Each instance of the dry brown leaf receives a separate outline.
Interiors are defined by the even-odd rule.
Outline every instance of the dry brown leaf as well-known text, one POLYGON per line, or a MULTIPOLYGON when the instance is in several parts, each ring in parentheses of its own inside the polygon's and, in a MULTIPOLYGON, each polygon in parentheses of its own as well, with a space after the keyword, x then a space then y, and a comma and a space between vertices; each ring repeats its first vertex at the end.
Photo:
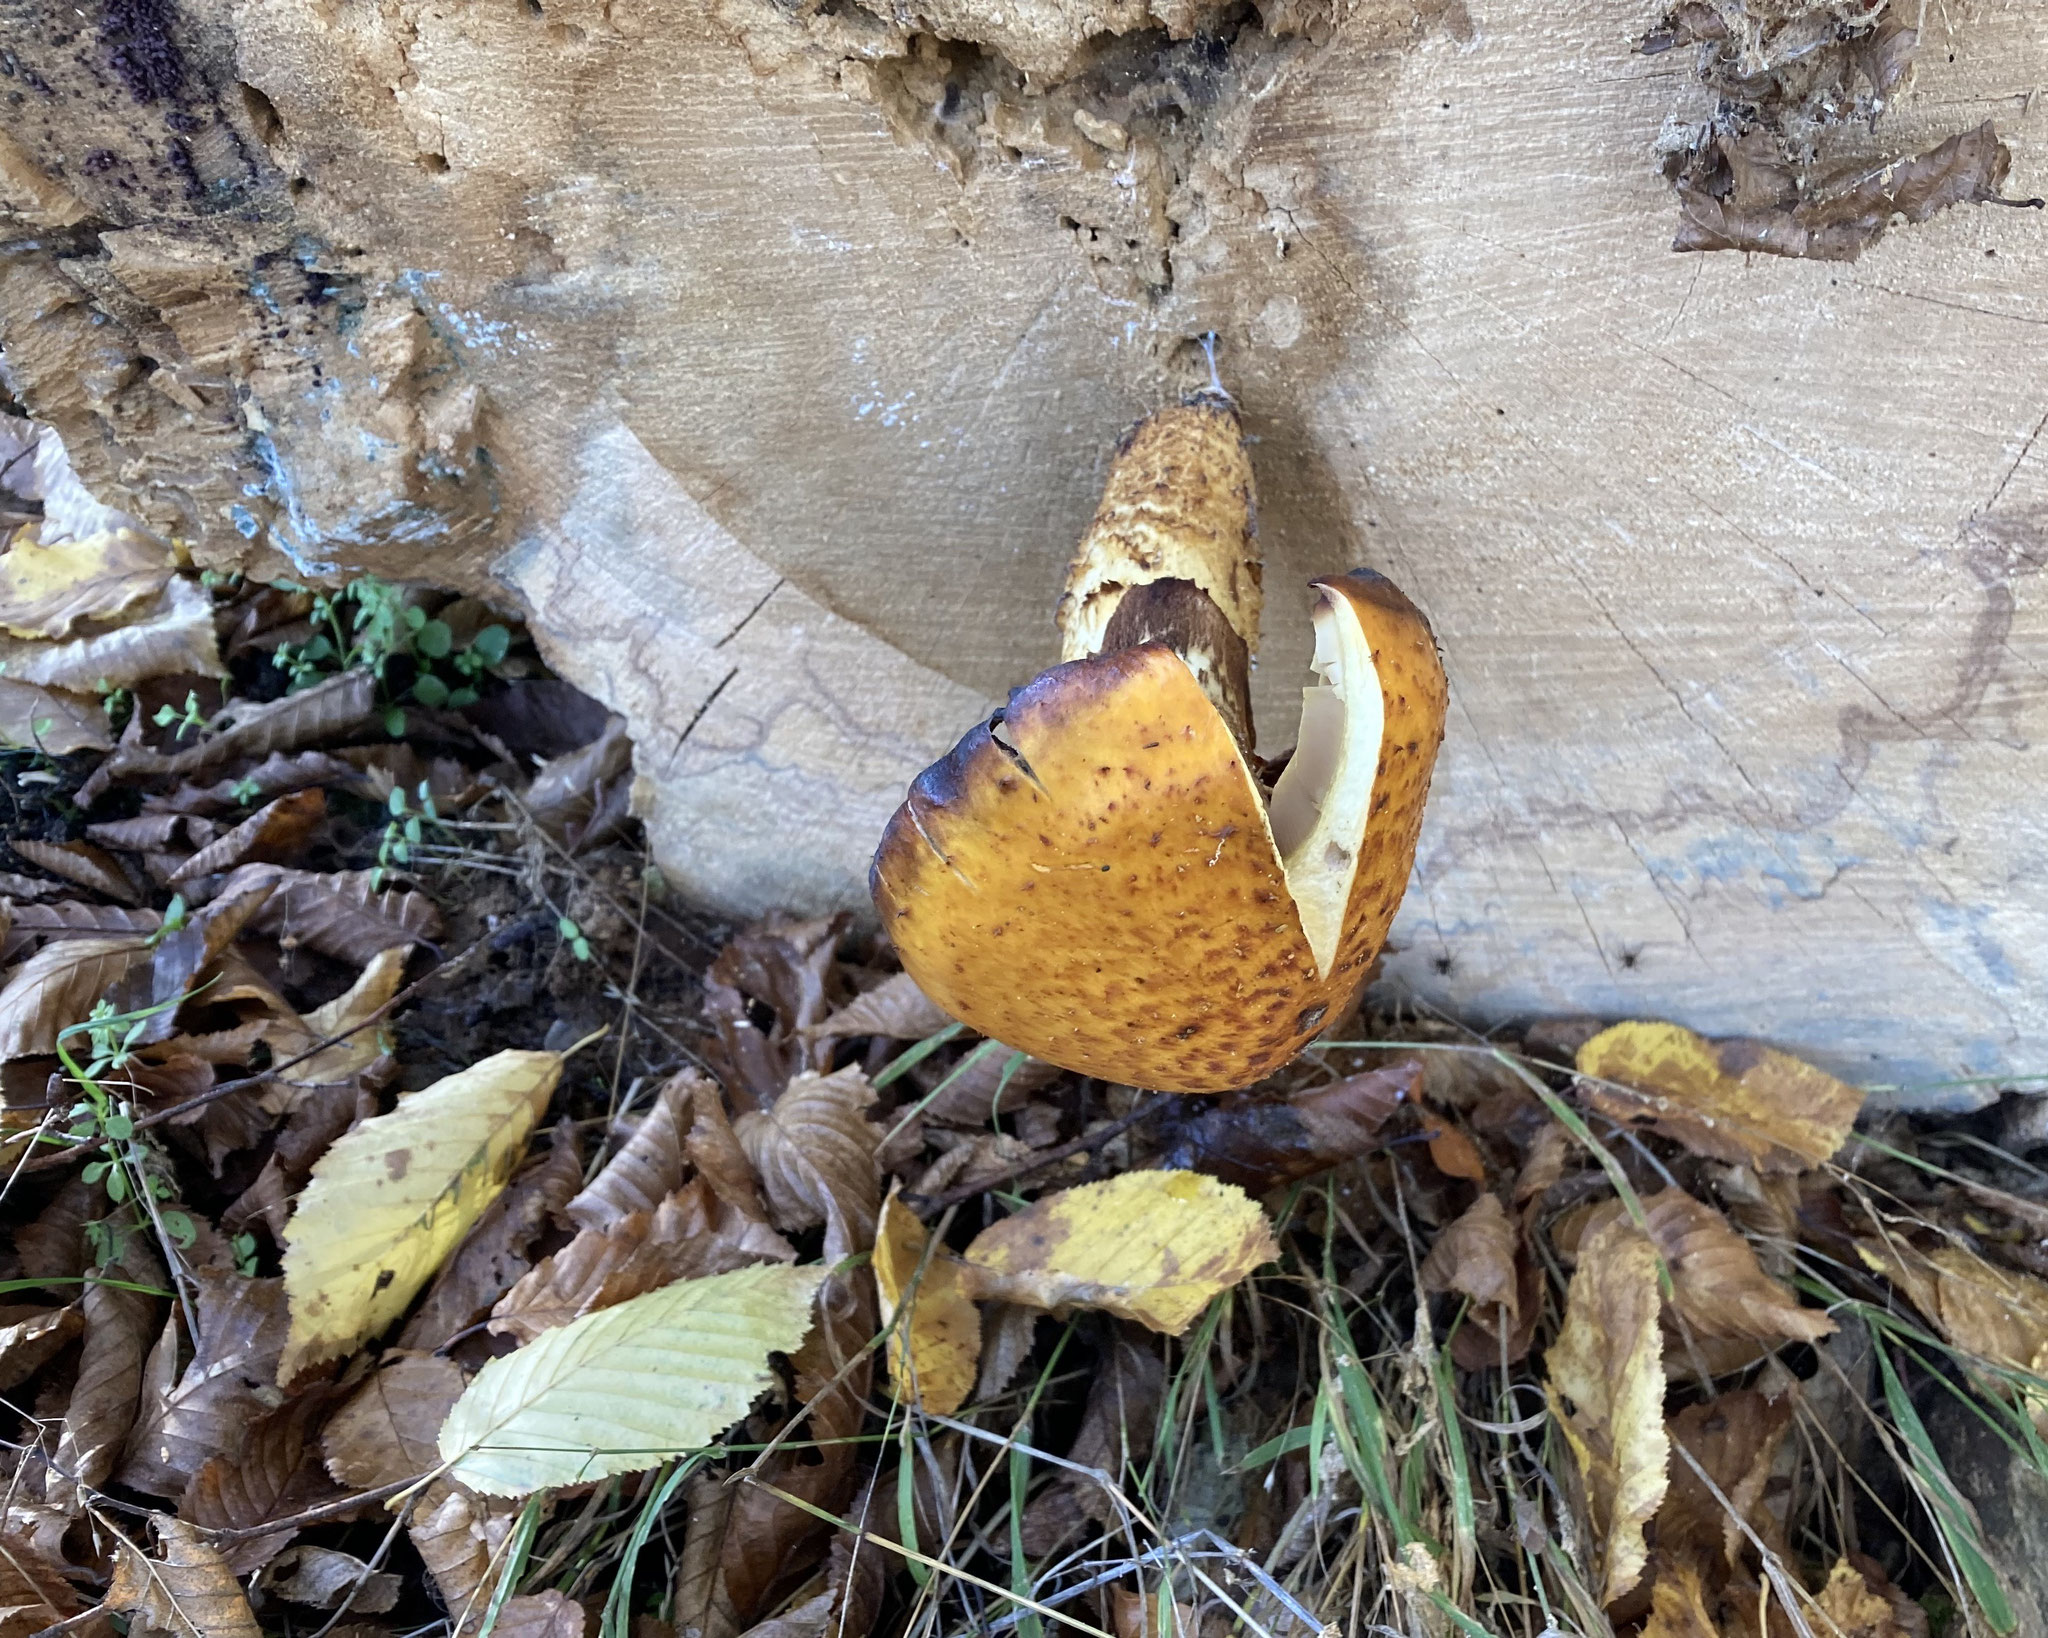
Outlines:
POLYGON ((601 1229, 632 1214, 650 1212, 684 1183, 688 1170, 683 1138, 695 1118, 697 1090, 704 1078, 688 1069, 662 1084, 650 1109, 598 1175, 568 1206, 567 1215, 581 1229, 601 1229))
POLYGON ((60 1506, 69 1504, 71 1482, 96 1489, 109 1479, 137 1415, 145 1359, 155 1338, 158 1298, 108 1282, 118 1280, 163 1290, 165 1273, 152 1252, 131 1233, 119 1259, 104 1270, 106 1279, 89 1281, 80 1300, 85 1332, 75 1385, 66 1408, 53 1462, 58 1477, 52 1481, 51 1499, 60 1506))
POLYGON ((127 909, 66 900, 47 904, 11 903, 12 922, 0 947, 0 960, 11 962, 57 940, 134 934, 147 935, 156 931, 162 920, 155 911, 127 909))
POLYGON ((170 874, 167 885, 178 886, 199 877, 228 870, 245 863, 281 863, 302 851, 327 815, 325 791, 315 787, 275 798, 238 825, 192 855, 170 874))
POLYGON ((158 1515, 153 1518, 162 1556, 150 1560, 123 1541, 106 1601, 110 1608, 132 1616, 131 1634, 166 1632, 177 1638, 260 1638, 258 1626, 236 1577, 202 1531, 182 1521, 158 1515))
POLYGON ((1429 1138, 1428 1151, 1432 1162, 1445 1176, 1467 1180, 1484 1186, 1487 1178, 1485 1161, 1473 1139, 1458 1127, 1444 1122, 1429 1138))
POLYGON ((722 1559, 730 1532, 731 1513, 739 1488, 727 1484, 715 1473, 699 1470, 686 1483, 683 1491, 686 1520, 682 1550, 677 1559, 671 1599, 673 1623, 677 1638, 736 1638, 742 1625, 721 1574, 722 1559))
POLYGON ((1899 218, 1918 223, 1953 205, 1997 200, 2010 172, 2011 155, 1988 120, 1977 128, 1953 135, 1931 150, 1879 166, 1855 162, 1841 180, 1807 177, 1789 160, 1773 133, 1759 127, 1736 137, 1722 134, 1693 158, 1678 185, 1681 220, 1672 248, 1679 251, 1737 250, 1823 260, 1854 261, 1899 218))
POLYGON ((1654 1244, 1669 1266, 1678 1315, 1698 1334, 1709 1337, 1742 1338, 1774 1345, 1782 1341, 1814 1342, 1836 1330, 1836 1323, 1823 1311, 1801 1307, 1794 1292, 1764 1272, 1753 1248, 1720 1212, 1678 1189, 1667 1189, 1644 1202, 1645 1221, 1654 1244))
MULTIPOLYGON (((179 1515, 184 1520, 210 1530, 246 1532, 343 1498, 322 1467, 317 1441, 310 1437, 311 1428, 330 1407, 333 1390, 324 1386, 263 1415, 247 1428, 235 1457, 213 1456, 195 1473, 179 1502, 179 1515)), ((239 1534, 222 1551, 232 1572, 243 1576, 259 1569, 291 1541, 296 1529, 288 1527, 259 1536, 239 1534)))
MULTIPOLYGON (((507 1599, 493 1628, 493 1634, 503 1634, 505 1638, 584 1638, 590 1618, 583 1606, 558 1590, 550 1588, 534 1594, 519 1594, 507 1599)), ((472 1624, 480 1626, 480 1611, 472 1624)))
POLYGON ((1203 1102, 1176 1124, 1162 1127, 1159 1166, 1205 1172, 1257 1194, 1322 1172, 1376 1149, 1386 1123, 1418 1094, 1420 1063, 1411 1059, 1274 1100, 1236 1093, 1203 1102))
POLYGON ((135 965, 149 955, 147 938, 132 936, 73 938, 48 944, 14 969, 0 993, 0 1061, 54 1054, 60 1031, 87 1018, 94 1004, 135 965))
MULTIPOLYGON (((1953 1347, 1995 1363, 2048 1378, 2048 1283, 2038 1277, 1997 1267, 1962 1245, 1944 1244, 1927 1253, 1900 1242, 1862 1241, 1858 1246, 1866 1262, 1887 1274, 1953 1347)), ((2033 1402, 2036 1423, 2048 1422, 2048 1391, 2033 1402)))
POLYGON ((48 1554, 42 1552, 24 1517, 28 1510, 25 1502, 11 1502, 4 1531, 0 1531, 0 1638, 31 1638, 37 1633, 80 1612, 81 1599, 48 1554))
POLYGON ((377 1114, 378 1102, 371 1085, 379 1078, 374 1069, 354 1082, 300 1089, 258 1177, 222 1216, 222 1228, 237 1233, 252 1220, 263 1220, 275 1241, 282 1242, 288 1221, 291 1197, 302 1187, 316 1160, 350 1127, 377 1114))
POLYGON ((1199 1629, 1196 1606, 1178 1601, 1164 1601, 1159 1593, 1140 1593, 1118 1585, 1113 1592, 1112 1613, 1114 1638, 1194 1638, 1199 1629))
POLYGON ((1053 1310, 1074 1307, 1096 1308, 1176 1336, 1187 1329, 1212 1299, 1279 1254, 1265 1215, 1244 1192, 1201 1173, 1143 1171, 1051 1194, 979 1233, 964 1255, 963 1277, 969 1294, 1053 1310))
POLYGON ((832 1529, 816 1516, 770 1494, 769 1485, 831 1516, 841 1515, 853 1500, 859 1479, 857 1435, 865 1423, 873 1357, 865 1349, 879 1328, 873 1282, 867 1270, 826 1278, 816 1297, 817 1322, 790 1358, 797 1399, 808 1408, 807 1429, 818 1447, 810 1452, 782 1451, 771 1456, 759 1471, 762 1484, 738 1487, 718 1560, 718 1586, 740 1621, 752 1621, 765 1612, 774 1593, 792 1591, 789 1576, 807 1574, 818 1540, 832 1529))
POLYGON ((187 783, 166 795, 149 797, 149 802, 177 814, 239 818, 246 810, 245 795, 261 801, 314 785, 347 791, 380 802, 389 796, 372 790, 357 768, 339 756, 316 750, 293 753, 274 752, 242 771, 205 786, 187 783))
POLYGON ((68 1179, 34 1220, 15 1231, 14 1248, 24 1276, 70 1280, 84 1274, 88 1262, 84 1223, 104 1215, 105 1190, 74 1175, 68 1179))
POLYGON ((753 1168, 728 1119, 720 1089, 708 1080, 700 1080, 693 1088, 694 1110, 685 1144, 688 1159, 720 1198, 760 1224, 769 1222, 767 1207, 761 1198, 753 1168))
POLYGON ((1603 1605, 1634 1588, 1648 1559, 1643 1529, 1667 1493, 1670 1450, 1663 1409, 1665 1386, 1657 1251, 1648 1239, 1624 1220, 1595 1228, 1585 1237, 1569 1288, 1563 1327, 1546 1355, 1547 1393, 1554 1418, 1573 1451, 1586 1496, 1595 1551, 1596 1589, 1603 1605))
POLYGON ((0 1307, 0 1394, 12 1390, 37 1372, 83 1330, 83 1316, 76 1306, 50 1309, 0 1307))
POLYGON ((158 595, 175 571, 175 554, 165 545, 131 529, 117 528, 47 546, 17 534, 0 560, 0 630, 16 638, 54 640, 66 639, 83 621, 111 622, 158 595))
MULTIPOLYGON (((1753 1247, 1719 1211, 1679 1189, 1668 1188, 1643 1201, 1644 1225, 1670 1272, 1674 1305, 1667 1319, 1679 1320, 1695 1339, 1710 1341, 1741 1339, 1773 1347, 1787 1341, 1815 1342, 1837 1328, 1825 1311, 1802 1307, 1793 1291, 1765 1273, 1753 1247)), ((1585 1235, 1626 1215, 1621 1201, 1611 1199, 1594 1206, 1579 1231, 1585 1235)))
POLYGON ((1518 1231, 1495 1195, 1483 1191, 1469 1208, 1440 1234, 1421 1266, 1420 1275, 1425 1290, 1460 1292, 1478 1305, 1499 1307, 1511 1326, 1519 1316, 1520 1303, 1517 1274, 1518 1231))
POLYGON ((566 1228, 565 1207, 584 1180, 576 1126, 565 1118, 554 1130, 549 1154, 542 1163, 525 1171, 492 1203, 438 1275, 398 1338, 400 1348, 428 1350, 440 1347, 481 1318, 533 1268, 527 1250, 550 1222, 566 1228))
POLYGON ((137 1413, 112 1480, 155 1496, 173 1500, 182 1494, 190 1475, 169 1469, 161 1460, 163 1418, 180 1373, 179 1360, 185 1337, 182 1306, 168 1309, 166 1320, 144 1363, 137 1413))
POLYGON ((346 1601, 351 1612, 368 1615, 386 1613, 395 1607, 403 1585, 396 1573, 372 1571, 367 1563, 348 1553, 326 1547, 303 1545, 283 1550, 265 1569, 257 1584, 264 1592, 287 1601, 320 1610, 334 1611, 346 1601))
POLYGON ((1618 1121, 1639 1120, 1709 1159, 1749 1164, 1762 1173, 1785 1173, 1810 1168, 1829 1160, 1848 1138, 1864 1094, 1792 1056, 1746 1039, 1711 1042, 1674 1024, 1631 1021, 1600 1032, 1579 1049, 1576 1065, 1588 1103, 1618 1121))
POLYGON ((1526 1146, 1522 1166, 1516 1177, 1511 1193, 1512 1202, 1519 1206, 1544 1194, 1562 1178, 1574 1147, 1572 1136, 1561 1123, 1551 1118, 1540 1127, 1526 1146))
POLYGON ((187 845, 200 845, 189 840, 196 835, 201 841, 210 840, 216 829, 209 821, 175 812, 145 812, 137 817, 88 825, 85 831, 86 838, 104 847, 140 852, 158 852, 187 845))
POLYGON ((335 1044, 280 1072, 281 1079, 298 1088, 344 1083, 369 1072, 386 1050, 385 1030, 364 1026, 395 996, 403 978, 411 946, 400 944, 375 954, 348 991, 303 1016, 303 1031, 309 1045, 321 1040, 334 1040, 335 1044))
POLYGON ((99 847, 83 842, 53 843, 22 838, 10 844, 21 857, 46 872, 132 908, 140 905, 140 898, 134 885, 112 856, 99 847))
POLYGON ((1008 1388, 1029 1355, 1035 1340, 1040 1311, 1006 1303, 994 1302, 981 1309, 982 1355, 979 1375, 974 1387, 975 1396, 984 1399, 994 1398, 1008 1388))
POLYGON ((248 1277, 226 1269, 200 1268, 193 1271, 199 1332, 189 1364, 165 1401, 155 1459, 187 1481, 214 1457, 239 1458, 252 1425, 276 1405, 274 1377, 288 1327, 282 1279, 248 1277))
POLYGON ((1016 1052, 998 1042, 984 1040, 948 1068, 918 1074, 919 1084, 931 1086, 933 1093, 918 1119, 932 1124, 986 1130, 998 1115, 1015 1115, 1029 1106, 1034 1096, 1052 1084, 1064 1073, 1049 1063, 1016 1052))
POLYGON ((546 1330, 680 1280, 701 1278, 768 1261, 795 1262, 797 1252, 780 1235, 722 1202, 702 1179, 694 1179, 650 1211, 634 1212, 599 1229, 584 1229, 575 1240, 534 1267, 496 1305, 489 1328, 527 1343, 546 1330))
POLYGON ((1775 1400, 1754 1389, 1740 1389, 1683 1409, 1667 1424, 1673 1441, 1689 1453, 1734 1510, 1733 1514, 1718 1501, 1691 1463, 1678 1456, 1671 1463, 1671 1484, 1656 1514, 1655 1532, 1659 1550, 1688 1558, 1719 1557, 1728 1569, 1739 1567, 1746 1544, 1745 1524, 1769 1545, 1779 1546, 1780 1527, 1764 1505, 1765 1492, 1780 1443, 1791 1424, 1794 1405, 1789 1393, 1775 1400))
POLYGON ((303 946, 351 965, 362 966, 386 949, 434 942, 444 931, 439 913, 427 895, 407 890, 373 887, 371 871, 320 874, 270 865, 244 865, 231 874, 220 890, 225 893, 246 882, 274 879, 274 890, 252 928, 288 946, 303 946))
POLYGON ((1873 1561, 1838 1559, 1815 1602, 1828 1638, 1927 1638, 1930 1623, 1923 1609, 1890 1583, 1873 1561))
POLYGON ((1661 1564, 1651 1589, 1651 1612, 1640 1638, 1724 1638, 1721 1629, 1707 1609, 1705 1588, 1700 1566, 1690 1561, 1661 1564))
POLYGON ((215 639, 212 597, 192 579, 173 577, 138 616, 117 627, 58 641, 34 641, 0 636, 0 661, 8 676, 45 687, 87 694, 115 687, 128 688, 157 677, 225 676, 215 639))
POLYGON ((520 1506, 518 1502, 479 1496, 444 1479, 429 1487, 413 1514, 408 1535, 432 1577, 457 1633, 464 1636, 478 1631, 489 1599, 488 1579, 495 1557, 508 1538, 520 1506))
MULTIPOLYGON (((1128 1462, 1140 1468, 1151 1458, 1167 1382, 1165 1363, 1147 1332, 1129 1322, 1121 1322, 1112 1330, 1106 1357, 1099 1359, 1080 1424, 1067 1458, 1078 1466, 1115 1474, 1128 1462)), ((1094 1479, 1068 1472, 1041 1491, 1028 1506, 1022 1525, 1024 1550, 1033 1558, 1050 1554, 1087 1521, 1114 1529, 1119 1506, 1094 1479)))
POLYGON ((387 1363, 336 1410, 321 1434, 326 1469, 336 1481, 352 1489, 367 1490, 404 1482, 440 1467, 436 1438, 441 1425, 464 1389, 464 1372, 449 1359, 429 1354, 386 1355, 387 1363))
POLYGON ((761 1110, 770 1107, 796 1074, 816 1068, 831 1050, 830 1043, 813 1043, 803 1031, 824 1020, 839 997, 836 948, 851 920, 842 915, 814 920, 771 918, 745 931, 729 943, 705 974, 702 1010, 718 1033, 707 1056, 738 1108, 761 1110), (765 1033, 752 1022, 749 1001, 765 1006, 773 1016, 765 1033))
POLYGON ((54 757, 65 757, 83 750, 106 751, 115 743, 103 706, 93 697, 44 688, 10 677, 0 675, 0 745, 37 750, 54 757))
POLYGON ((925 995, 908 973, 895 973, 873 989, 864 992, 820 1022, 801 1026, 802 1033, 813 1040, 865 1036, 877 1036, 898 1040, 920 1040, 947 1028, 955 1020, 925 995))
POLYGON ((940 1417, 954 1414, 972 1393, 977 1380, 981 1350, 980 1313, 964 1288, 960 1263, 942 1248, 931 1248, 927 1231, 893 1188, 881 1211, 874 1247, 873 1267, 880 1300, 880 1318, 889 1331, 887 1353, 892 1382, 899 1399, 940 1417), (911 1309, 898 1320, 898 1312, 907 1299, 911 1309))
POLYGON ((733 1130, 759 1178, 774 1225, 785 1232, 826 1224, 825 1258, 830 1263, 871 1247, 880 1200, 874 1157, 882 1133, 864 1117, 876 1096, 860 1068, 851 1066, 826 1077, 807 1071, 794 1078, 766 1113, 746 1113, 733 1122, 733 1130))
POLYGON ((1020 1138, 1009 1133, 984 1131, 975 1133, 944 1132, 930 1134, 933 1140, 947 1143, 937 1160, 916 1177, 909 1192, 930 1198, 955 1189, 974 1191, 1015 1176, 1032 1162, 1035 1151, 1020 1138))
POLYGON ((185 776, 243 756, 260 758, 322 742, 338 742, 369 723, 376 715, 376 678, 369 669, 346 671, 302 691, 265 704, 235 704, 231 726, 169 754, 161 754, 126 738, 81 790, 80 801, 89 803, 112 781, 131 775, 185 776))

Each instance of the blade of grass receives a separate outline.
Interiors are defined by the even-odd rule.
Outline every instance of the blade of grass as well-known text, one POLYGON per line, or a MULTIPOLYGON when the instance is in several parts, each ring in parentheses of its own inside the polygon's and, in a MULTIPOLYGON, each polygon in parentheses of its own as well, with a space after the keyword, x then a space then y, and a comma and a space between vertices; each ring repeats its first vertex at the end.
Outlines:
POLYGON ((1880 1369, 1887 1408, 1904 1444, 1925 1505, 1967 1587, 1995 1632, 2012 1633, 2018 1625, 1995 1570, 1982 1551, 1974 1519, 1951 1480, 1886 1348, 1879 1346, 1874 1352, 1880 1369))
POLYGON ((870 1084, 878 1090, 903 1075, 938 1049, 959 1036, 966 1029, 962 1023, 954 1022, 915 1044, 887 1064, 871 1078, 870 1084))

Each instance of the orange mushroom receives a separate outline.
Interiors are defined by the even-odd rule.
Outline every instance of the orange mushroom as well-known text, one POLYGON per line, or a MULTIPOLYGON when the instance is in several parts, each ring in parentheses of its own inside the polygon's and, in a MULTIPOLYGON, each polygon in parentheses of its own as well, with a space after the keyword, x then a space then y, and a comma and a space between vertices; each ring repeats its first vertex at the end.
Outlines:
POLYGON ((1247 674, 1262 601, 1252 479, 1235 405, 1216 393, 1148 416, 1122 444, 1057 611, 1065 661, 1040 675, 916 780, 885 832, 870 875, 876 906, 908 972, 934 1001, 975 1030, 1065 1068, 1159 1091, 1214 1092, 1241 1087, 1279 1068, 1351 1004, 1379 953, 1409 877, 1446 707, 1446 682, 1427 620, 1389 580, 1363 569, 1316 580, 1314 685, 1306 690, 1298 745, 1269 790, 1253 760, 1247 674))

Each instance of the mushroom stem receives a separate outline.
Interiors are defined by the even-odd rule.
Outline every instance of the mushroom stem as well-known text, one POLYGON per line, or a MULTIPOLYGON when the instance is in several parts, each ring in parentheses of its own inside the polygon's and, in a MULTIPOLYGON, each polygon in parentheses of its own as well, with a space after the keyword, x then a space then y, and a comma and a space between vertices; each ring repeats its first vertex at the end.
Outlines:
POLYGON ((1205 392, 1139 421, 1116 450, 1097 512, 1077 551, 1057 613, 1064 661, 1161 642, 1182 656, 1248 756, 1253 743, 1248 674, 1257 639, 1262 594, 1253 480, 1237 409, 1226 395, 1205 392))

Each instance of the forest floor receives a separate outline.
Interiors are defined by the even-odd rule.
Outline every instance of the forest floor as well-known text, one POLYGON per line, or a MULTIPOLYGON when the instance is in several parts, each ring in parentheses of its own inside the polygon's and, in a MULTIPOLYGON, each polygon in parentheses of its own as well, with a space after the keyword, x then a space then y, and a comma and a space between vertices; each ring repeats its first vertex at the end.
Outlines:
POLYGON ((199 577, 152 541, 116 528, 0 556, 0 728, 10 740, 0 884, 0 1195, 1 1638, 42 1632, 664 1638, 1050 1633, 1839 1635, 1856 1638, 2042 1630, 2038 1542, 2048 1511, 2048 1186, 2025 1099, 1939 1122, 1903 1117, 1788 1056, 1644 1021, 1551 1020, 1486 1035, 1412 1012, 1351 1018, 1271 1081, 1219 1099, 1147 1094, 1063 1072, 962 1031, 848 917, 725 928, 670 896, 627 809, 631 753, 617 720, 543 669, 524 633, 475 602, 364 581, 330 592, 199 577))

